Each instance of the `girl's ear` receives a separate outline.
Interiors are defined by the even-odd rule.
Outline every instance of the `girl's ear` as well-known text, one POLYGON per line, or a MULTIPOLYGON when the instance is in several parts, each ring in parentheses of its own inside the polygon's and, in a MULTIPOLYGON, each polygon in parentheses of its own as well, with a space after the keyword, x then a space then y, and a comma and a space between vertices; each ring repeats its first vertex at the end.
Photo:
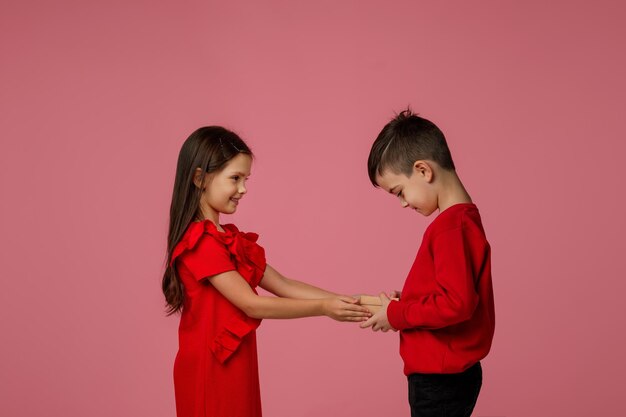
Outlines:
POLYGON ((204 174, 201 168, 196 168, 194 175, 193 181, 195 186, 198 188, 202 187, 202 181, 204 177, 204 174))
POLYGON ((434 176, 434 172, 431 165, 427 161, 419 160, 415 162, 413 167, 414 173, 422 177, 425 181, 429 183, 433 180, 434 176))

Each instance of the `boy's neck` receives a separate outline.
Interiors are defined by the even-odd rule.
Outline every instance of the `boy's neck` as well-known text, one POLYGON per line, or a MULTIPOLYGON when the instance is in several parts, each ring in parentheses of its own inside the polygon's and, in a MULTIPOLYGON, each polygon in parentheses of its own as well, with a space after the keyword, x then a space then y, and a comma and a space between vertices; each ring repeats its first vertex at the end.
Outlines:
POLYGON ((472 200, 455 171, 442 170, 439 174, 440 178, 438 198, 438 207, 440 212, 442 212, 453 205, 465 203, 472 203, 472 200))

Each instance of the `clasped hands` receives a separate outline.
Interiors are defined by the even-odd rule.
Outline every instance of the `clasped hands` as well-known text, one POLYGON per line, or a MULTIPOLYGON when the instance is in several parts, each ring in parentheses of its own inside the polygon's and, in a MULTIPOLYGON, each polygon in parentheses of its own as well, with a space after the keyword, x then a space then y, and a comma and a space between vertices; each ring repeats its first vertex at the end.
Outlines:
POLYGON ((353 295, 352 297, 342 296, 336 298, 328 299, 330 311, 333 311, 328 315, 332 318, 339 321, 353 321, 360 322, 360 327, 364 329, 370 327, 375 331, 389 332, 389 330, 398 331, 390 325, 387 315, 387 308, 392 298, 400 299, 400 291, 393 291, 388 294, 383 292, 379 293, 380 305, 372 306, 369 309, 362 301, 363 295, 353 295))

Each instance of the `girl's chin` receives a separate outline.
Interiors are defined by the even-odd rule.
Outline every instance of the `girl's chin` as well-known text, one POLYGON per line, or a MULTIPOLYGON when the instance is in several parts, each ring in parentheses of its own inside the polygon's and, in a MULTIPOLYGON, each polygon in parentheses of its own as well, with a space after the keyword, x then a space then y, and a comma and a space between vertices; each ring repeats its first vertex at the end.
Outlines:
POLYGON ((238 206, 238 202, 235 202, 231 200, 229 200, 229 201, 226 205, 222 206, 219 210, 220 213, 227 214, 232 214, 236 212, 238 206))

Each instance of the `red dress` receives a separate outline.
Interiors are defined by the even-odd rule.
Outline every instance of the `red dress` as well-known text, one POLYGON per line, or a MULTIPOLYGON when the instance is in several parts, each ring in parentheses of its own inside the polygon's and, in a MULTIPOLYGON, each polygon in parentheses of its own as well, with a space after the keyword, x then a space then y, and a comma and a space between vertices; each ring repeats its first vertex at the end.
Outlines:
POLYGON ((206 278, 226 271, 237 270, 256 292, 255 288, 262 279, 266 265, 264 249, 256 243, 259 235, 240 232, 235 225, 229 224, 223 226, 225 232, 219 232, 211 220, 192 222, 173 252, 172 261, 185 288, 185 297, 179 329, 179 349, 174 366, 174 380, 177 417, 261 417, 261 407, 255 330, 262 321, 247 316, 217 291, 206 278))

